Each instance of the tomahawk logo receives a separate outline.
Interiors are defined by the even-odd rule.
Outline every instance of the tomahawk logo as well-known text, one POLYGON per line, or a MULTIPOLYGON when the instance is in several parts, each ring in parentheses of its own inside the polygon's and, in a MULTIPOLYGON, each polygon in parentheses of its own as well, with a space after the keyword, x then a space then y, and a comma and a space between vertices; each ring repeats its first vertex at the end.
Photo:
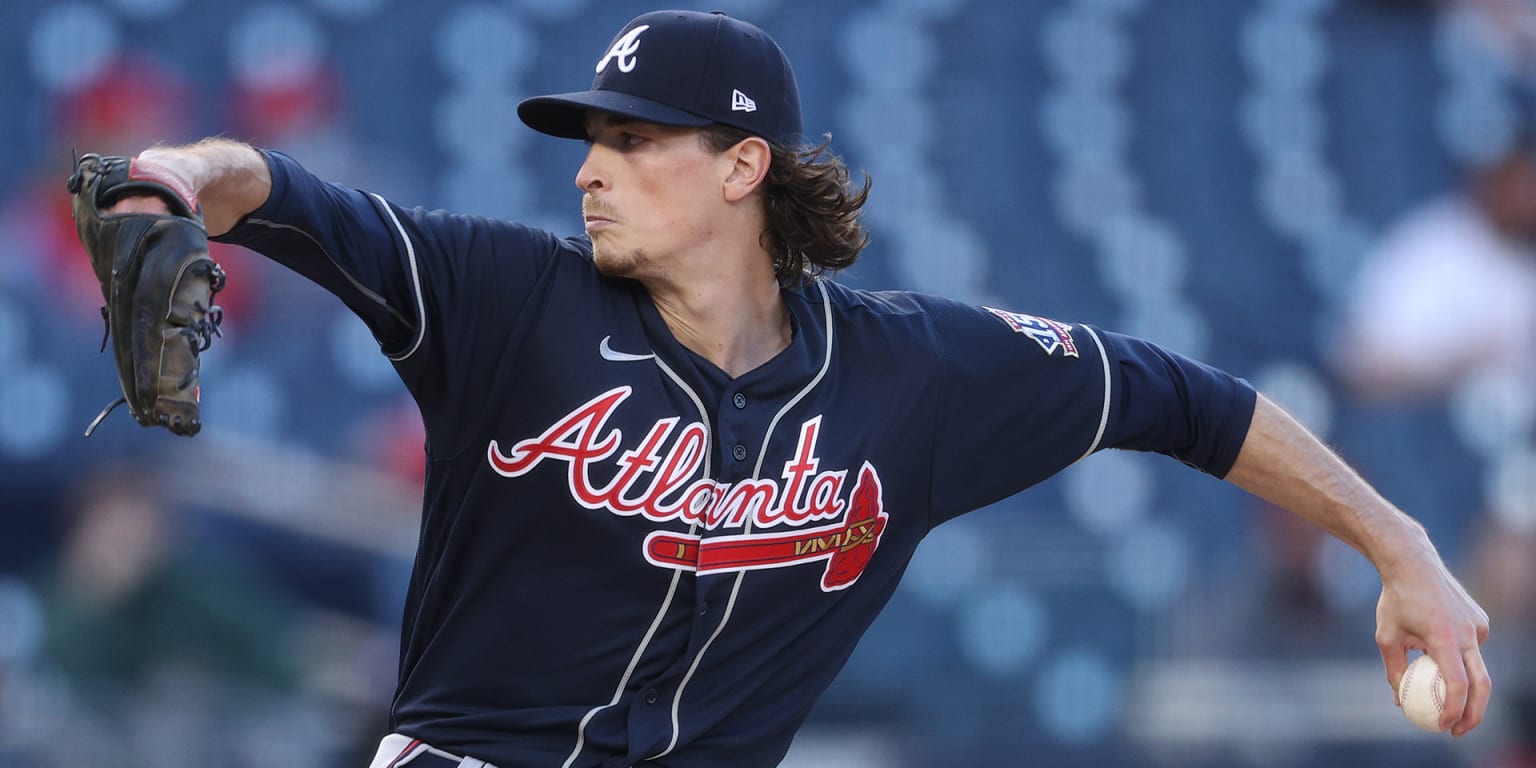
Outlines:
POLYGON ((826 591, 842 590, 857 581, 877 547, 887 524, 881 480, 875 467, 864 461, 852 491, 847 492, 848 470, 823 470, 817 448, 823 418, 819 415, 802 423, 793 456, 782 464, 779 478, 754 478, 726 484, 701 475, 709 444, 708 431, 701 422, 682 424, 676 416, 658 420, 628 449, 623 431, 606 427, 611 416, 633 391, 627 385, 602 393, 557 420, 540 435, 516 443, 504 451, 494 439, 488 443, 487 461, 495 472, 510 479, 526 475, 546 462, 564 464, 571 498, 584 508, 661 522, 683 521, 706 531, 741 528, 740 535, 702 536, 655 530, 644 541, 642 555, 653 565, 703 574, 785 567, 826 560, 821 586, 826 591))
POLYGON ((644 32, 649 29, 649 25, 639 25, 616 40, 606 54, 599 62, 596 67, 596 73, 602 73, 610 60, 616 61, 618 69, 624 73, 631 73, 636 65, 637 61, 635 57, 639 47, 639 36, 644 32))
POLYGON ((867 461, 863 466, 852 494, 848 515, 842 523, 786 533, 707 537, 661 531, 652 532, 645 540, 645 557, 654 565, 689 570, 704 574, 787 567, 803 563, 827 561, 821 581, 821 590, 829 592, 845 589, 856 581, 865 569, 886 527, 888 516, 883 510, 883 494, 878 475, 867 461))

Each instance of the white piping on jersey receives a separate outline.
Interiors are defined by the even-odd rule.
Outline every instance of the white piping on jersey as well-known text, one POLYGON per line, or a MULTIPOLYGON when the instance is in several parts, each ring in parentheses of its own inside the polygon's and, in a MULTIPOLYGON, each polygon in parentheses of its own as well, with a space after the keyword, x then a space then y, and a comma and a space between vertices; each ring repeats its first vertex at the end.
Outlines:
POLYGON ((1080 459, 1085 458, 1097 450, 1106 430, 1111 406, 1110 398, 1112 393, 1111 386, 1111 374, 1107 354, 1103 345, 1096 332, 1088 326, 1083 326, 1095 343, 1098 349, 1104 374, 1104 396, 1101 417, 1097 432, 1090 446, 1080 459))
MULTIPOLYGON (((621 698, 629 680, 663 619, 675 595, 677 587, 684 571, 675 570, 663 602, 646 633, 633 655, 619 682, 609 703, 595 707, 588 711, 579 723, 577 742, 572 752, 563 764, 561 768, 570 768, 584 748, 585 731, 593 717, 601 711, 617 704, 621 698)), ((697 523, 690 526, 690 534, 694 533, 697 523)))
POLYGON ((250 218, 245 221, 249 224, 274 229, 289 230, 297 233, 308 239, 347 280, 351 286, 366 297, 383 307, 403 322, 409 324, 409 320, 402 315, 399 311, 389 305, 385 299, 361 283, 342 267, 331 253, 326 249, 322 243, 306 230, 295 226, 263 219, 250 218))
MULTIPOLYGON (((824 307, 824 320, 826 327, 826 351, 822 367, 806 386, 783 406, 770 422, 764 438, 752 476, 756 480, 759 476, 766 456, 770 438, 777 425, 784 415, 818 385, 830 368, 832 349, 833 334, 831 304, 824 283, 818 279, 816 284, 822 296, 824 307)), ((751 519, 747 521, 748 530, 743 533, 750 533, 751 519)))
MULTIPOLYGON (((832 358, 833 338, 832 307, 823 282, 817 279, 816 284, 823 300, 826 332, 826 351, 821 368, 801 390, 781 407, 771 420, 765 434, 752 475, 752 479, 759 478, 772 434, 780 420, 818 385, 830 368, 832 358)), ((685 689, 698 669, 705 655, 730 620, 746 571, 739 571, 736 577, 721 620, 695 657, 674 695, 671 711, 672 723, 672 736, 667 748, 647 759, 657 759, 670 753, 676 746, 680 735, 679 714, 681 698, 685 689)), ((751 534, 752 522, 750 515, 744 525, 743 534, 751 534)))
POLYGON ((397 355, 385 355, 391 361, 400 362, 410 357, 419 347, 424 339, 426 318, 423 294, 416 256, 413 244, 391 207, 382 197, 375 193, 369 194, 385 212, 404 243, 410 268, 417 308, 416 337, 408 349, 397 355))
POLYGON ((339 262, 321 242, 309 232, 299 227, 263 219, 249 218, 246 223, 269 228, 293 231, 308 239, 346 279, 352 287, 369 299, 388 310, 391 314, 416 328, 416 336, 411 346, 399 355, 385 355, 393 362, 403 361, 416 351, 424 338, 426 321, 422 288, 413 244, 388 204, 376 194, 369 193, 371 198, 376 198, 399 234, 406 248, 417 306, 417 315, 414 323, 405 317, 382 297, 360 282, 349 272, 341 266, 339 262))
MULTIPOLYGON (((621 699, 630 679, 669 609, 684 571, 679 569, 674 572, 665 597, 649 628, 637 647, 629 663, 616 687, 609 703, 595 707, 588 711, 579 723, 577 741, 572 751, 561 768, 570 768, 583 749, 585 741, 585 731, 593 717, 603 710, 616 705, 621 699)), ((685 392, 696 407, 706 431, 706 446, 708 442, 708 415, 700 397, 660 357, 653 354, 633 359, 653 359, 658 367, 685 392)), ((710 477, 712 452, 708 450, 704 451, 703 477, 710 477)), ((697 534, 698 523, 689 524, 688 535, 697 534)), ((608 336, 601 341, 600 350, 607 350, 608 336)), ((674 744, 676 740, 675 709, 674 711, 674 744)))

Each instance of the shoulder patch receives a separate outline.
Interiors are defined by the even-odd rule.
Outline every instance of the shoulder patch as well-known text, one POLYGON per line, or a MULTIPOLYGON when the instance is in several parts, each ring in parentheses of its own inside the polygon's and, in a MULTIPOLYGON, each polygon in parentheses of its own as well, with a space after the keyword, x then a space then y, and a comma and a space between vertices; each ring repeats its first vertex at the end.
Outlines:
POLYGON ((1058 349, 1062 350, 1064 357, 1079 357, 1079 353, 1071 334, 1071 325, 1040 317, 983 306, 982 308, 998 318, 1014 331, 1030 338, 1040 345, 1047 355, 1053 355, 1058 349))

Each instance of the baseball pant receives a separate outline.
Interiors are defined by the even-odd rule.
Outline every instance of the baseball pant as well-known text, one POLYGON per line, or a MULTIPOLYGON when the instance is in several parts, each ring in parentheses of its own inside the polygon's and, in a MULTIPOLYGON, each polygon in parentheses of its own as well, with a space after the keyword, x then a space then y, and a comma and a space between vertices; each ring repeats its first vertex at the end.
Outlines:
POLYGON ((458 756, 436 748, 424 742, 399 734, 389 734, 381 740, 380 746, 369 768, 495 768, 495 766, 475 758, 458 756))

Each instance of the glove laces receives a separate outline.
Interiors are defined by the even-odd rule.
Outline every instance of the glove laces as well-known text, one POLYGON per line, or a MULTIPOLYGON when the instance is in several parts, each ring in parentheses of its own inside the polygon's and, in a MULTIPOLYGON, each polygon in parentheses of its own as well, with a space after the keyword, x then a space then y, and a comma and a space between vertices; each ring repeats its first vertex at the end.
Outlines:
MULTIPOLYGON (((212 302, 215 296, 226 287, 227 277, 221 266, 209 259, 198 263, 197 267, 208 277, 210 286, 209 303, 206 307, 198 299, 193 302, 194 310, 202 315, 202 319, 193 321, 180 329, 179 334, 188 339, 195 356, 211 347, 213 337, 222 337, 221 325, 223 318, 223 309, 212 302)), ((121 396, 110 403, 91 421, 84 433, 85 437, 89 438, 106 417, 119 406, 127 402, 126 396, 121 396)), ((104 352, 110 335, 110 320, 107 306, 102 304, 100 311, 104 324, 104 333, 99 352, 104 352)), ((198 371, 194 368, 189 370, 177 386, 179 392, 191 385, 198 371)))

